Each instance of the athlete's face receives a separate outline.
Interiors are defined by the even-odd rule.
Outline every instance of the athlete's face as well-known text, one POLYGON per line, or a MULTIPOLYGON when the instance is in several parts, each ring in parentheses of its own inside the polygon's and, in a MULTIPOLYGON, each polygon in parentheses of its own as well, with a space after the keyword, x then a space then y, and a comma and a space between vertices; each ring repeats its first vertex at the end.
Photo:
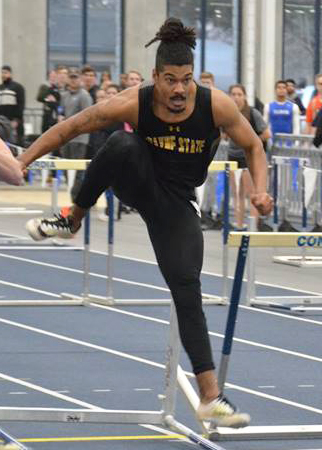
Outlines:
POLYGON ((233 87, 230 93, 230 97, 233 99, 237 106, 239 110, 242 110, 245 104, 246 100, 246 96, 241 88, 237 87, 233 87))
POLYGON ((175 114, 179 114, 185 111, 187 104, 187 100, 193 89, 194 84, 193 79, 193 69, 192 65, 174 66, 176 65, 165 65, 160 73, 155 71, 153 73, 154 81, 159 93, 159 101, 163 103, 170 112, 175 114))

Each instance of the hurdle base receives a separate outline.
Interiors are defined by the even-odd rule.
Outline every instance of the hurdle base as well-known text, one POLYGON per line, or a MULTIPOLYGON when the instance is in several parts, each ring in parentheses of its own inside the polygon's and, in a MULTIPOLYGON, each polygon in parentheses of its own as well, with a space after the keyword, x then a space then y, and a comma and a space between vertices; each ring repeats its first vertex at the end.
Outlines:
POLYGON ((303 257, 299 256, 277 256, 273 257, 273 262, 280 264, 290 265, 291 266, 308 268, 309 267, 322 267, 322 257, 316 256, 307 256, 303 257))
POLYGON ((143 423, 159 425, 163 425, 163 415, 162 411, 119 410, 89 409, 40 408, 16 407, 0 407, 0 421, 25 421, 48 422, 83 423, 117 423, 134 424, 143 423))
POLYGON ((75 299, 75 300, 70 299, 62 300, 64 299, 51 300, 53 299, 43 300, 39 299, 41 300, 0 300, 0 307, 3 306, 21 306, 19 307, 26 306, 79 306, 83 305, 84 301, 82 300, 75 299))
POLYGON ((317 439, 322 438, 322 425, 290 425, 288 426, 251 426, 241 429, 232 429, 219 427, 218 429, 209 431, 209 439, 219 441, 236 441, 265 440, 277 440, 286 439, 290 440, 295 439, 317 439))
POLYGON ((322 296, 291 296, 269 297, 265 296, 263 297, 257 297, 250 299, 249 305, 255 307, 261 308, 283 310, 289 312, 293 312, 304 313, 309 312, 316 313, 322 310, 322 296))

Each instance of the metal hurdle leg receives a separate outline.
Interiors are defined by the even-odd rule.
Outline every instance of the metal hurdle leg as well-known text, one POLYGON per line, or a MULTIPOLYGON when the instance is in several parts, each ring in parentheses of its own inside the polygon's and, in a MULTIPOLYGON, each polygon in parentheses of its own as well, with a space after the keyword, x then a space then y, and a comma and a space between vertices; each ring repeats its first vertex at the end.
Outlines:
POLYGON ((186 379, 183 383, 182 378, 183 371, 179 365, 180 345, 178 325, 176 310, 172 300, 171 304, 170 319, 169 341, 167 351, 167 358, 165 376, 166 387, 165 388, 165 395, 163 396, 163 414, 164 426, 182 434, 188 438, 194 443, 197 444, 203 448, 211 450, 224 450, 223 448, 196 433, 181 423, 175 420, 174 416, 176 400, 177 380, 184 393, 187 397, 190 404, 191 404, 191 393, 189 392, 191 387, 190 383, 186 379), (189 386, 187 390, 187 382, 189 386))
POLYGON ((243 235, 239 249, 235 272, 234 281, 231 295, 230 304, 227 320, 226 329, 221 358, 218 376, 218 385, 220 390, 223 391, 227 373, 229 360, 229 356, 230 356, 236 320, 241 291, 245 265, 249 243, 249 235, 243 235))
POLYGON ((229 196, 230 192, 229 187, 229 179, 230 173, 228 164, 225 164, 225 168, 224 189, 223 226, 223 257, 222 261, 223 283, 223 289, 222 298, 226 304, 228 300, 228 246, 229 224, 229 196))
POLYGON ((0 443, 0 448, 2 448, 6 449, 7 448, 13 450, 28 450, 27 447, 26 447, 19 442, 10 435, 1 429, 0 430, 0 438, 4 443, 6 445, 2 446, 0 443))

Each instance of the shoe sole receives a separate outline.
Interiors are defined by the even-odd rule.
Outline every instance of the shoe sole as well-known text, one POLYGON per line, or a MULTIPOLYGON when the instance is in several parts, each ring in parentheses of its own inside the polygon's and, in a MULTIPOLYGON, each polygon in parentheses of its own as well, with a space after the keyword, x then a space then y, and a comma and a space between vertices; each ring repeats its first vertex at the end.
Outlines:
POLYGON ((46 239, 46 237, 41 234, 40 233, 38 229, 39 226, 41 222, 41 219, 30 219, 26 224, 25 226, 28 233, 31 238, 36 241, 40 241, 46 239))
POLYGON ((237 413, 232 415, 223 417, 222 418, 216 417, 200 417, 200 415, 198 415, 199 420, 201 420, 210 421, 213 425, 222 427, 237 428, 243 428, 249 425, 251 418, 249 414, 245 413, 237 413))

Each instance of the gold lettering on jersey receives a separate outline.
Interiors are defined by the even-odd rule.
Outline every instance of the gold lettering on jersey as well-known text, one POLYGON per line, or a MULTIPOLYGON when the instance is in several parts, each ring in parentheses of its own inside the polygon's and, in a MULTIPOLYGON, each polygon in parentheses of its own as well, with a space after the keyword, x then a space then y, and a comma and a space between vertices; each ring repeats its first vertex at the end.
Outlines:
POLYGON ((170 151, 177 151, 178 153, 195 154, 199 154, 203 153, 205 142, 205 140, 196 139, 181 137, 177 137, 174 135, 169 136, 147 137, 145 138, 149 143, 158 148, 170 151))
POLYGON ((170 132, 177 131, 175 132, 180 132, 180 127, 178 126, 169 126, 169 130, 170 132))

